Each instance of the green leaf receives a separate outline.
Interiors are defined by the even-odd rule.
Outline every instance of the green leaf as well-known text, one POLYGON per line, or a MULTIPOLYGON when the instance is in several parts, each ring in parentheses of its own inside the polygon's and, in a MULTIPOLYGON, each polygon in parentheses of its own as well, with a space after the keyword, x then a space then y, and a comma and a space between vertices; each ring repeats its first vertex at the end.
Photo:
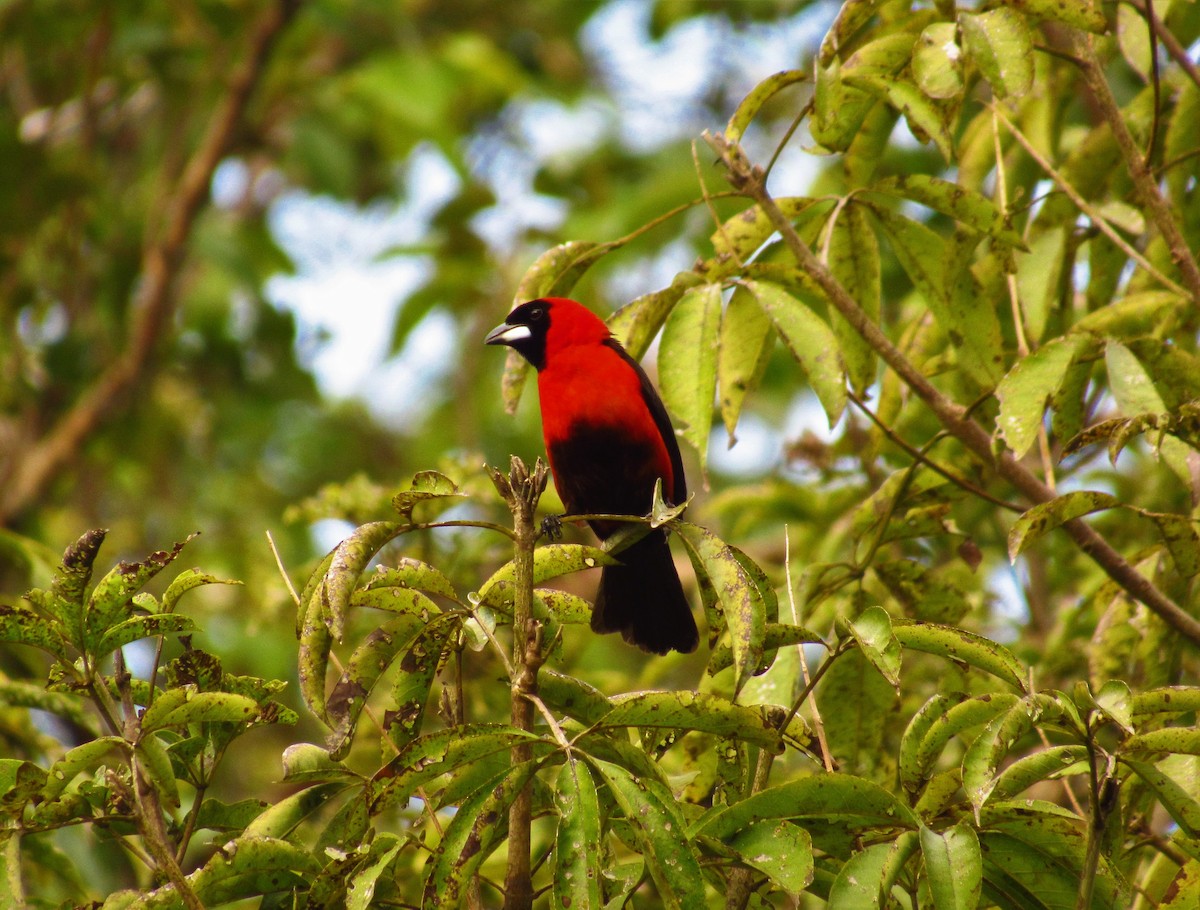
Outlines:
POLYGON ((101 765, 110 764, 114 758, 122 764, 128 753, 128 745, 123 738, 115 736, 106 736, 94 739, 68 750, 63 756, 52 764, 44 777, 44 785, 41 789, 41 797, 46 800, 53 800, 60 796, 79 774, 92 772, 101 765))
POLYGON ((105 528, 87 531, 65 551, 52 583, 50 594, 57 606, 52 612, 53 618, 61 622, 65 636, 76 648, 82 650, 84 646, 84 609, 86 589, 92 575, 95 559, 108 532, 105 528))
POLYGON ((442 596, 452 600, 457 600, 457 593, 451 581, 436 567, 415 558, 405 556, 400 558, 391 566, 377 568, 364 585, 365 590, 380 587, 404 587, 442 596))
POLYGON ((285 748, 282 758, 283 772, 283 781, 291 784, 310 783, 318 783, 335 780, 353 781, 361 777, 341 762, 331 759, 327 749, 310 743, 296 743, 285 748))
POLYGON ((803 303, 783 288, 770 282, 749 280, 744 283, 771 319, 780 336, 805 373, 814 392, 825 410, 831 428, 836 424, 845 408, 847 400, 844 373, 836 336, 826 323, 803 303))
POLYGON ((866 203, 885 232, 898 261, 925 301, 953 346, 962 368, 981 385, 991 387, 999 381, 1002 370, 1002 346, 999 326, 992 302, 971 286, 968 272, 960 276, 950 250, 943 238, 927 226, 872 203, 866 203))
POLYGON ((1177 781, 1154 765, 1124 757, 1122 761, 1128 767, 1148 786, 1158 801, 1180 828, 1191 837, 1200 837, 1200 804, 1193 795, 1177 781))
POLYGON ((1131 706, 1135 723, 1139 724, 1163 714, 1193 713, 1200 710, 1200 686, 1165 686, 1133 694, 1131 706))
POLYGON ((421 471, 412 478, 408 489, 396 493, 392 500, 392 505, 406 520, 411 521, 412 513, 417 504, 439 499, 464 497, 465 495, 451 479, 436 471, 421 471))
POLYGON ((1016 255, 1016 282, 1024 321, 1029 337, 1035 341, 1041 339, 1050 314, 1059 308, 1063 289, 1063 270, 1068 267, 1067 257, 1070 226, 1056 225, 1035 235, 1030 244, 1028 252, 1016 255))
POLYGON ((939 719, 945 717, 950 707, 962 700, 963 696, 957 693, 953 695, 937 693, 931 696, 913 716, 902 735, 898 760, 898 768, 900 783, 909 794, 918 792, 925 783, 930 769, 919 757, 919 750, 922 742, 932 727, 939 719))
POLYGON ((1060 22, 1073 27, 1098 34, 1104 33, 1108 27, 1107 19, 1097 0, 1072 0, 1068 3, 1061 0, 1010 0, 1012 6, 1022 10, 1039 19, 1060 22))
MULTIPOLYGON (((1077 332, 1086 332, 1111 339, 1132 340, 1145 336, 1162 337, 1175 331, 1181 318, 1192 308, 1189 300, 1170 291, 1143 291, 1128 295, 1122 299, 1078 318, 1071 330, 1077 332)), ((1151 411, 1161 412, 1164 408, 1147 407, 1122 413, 1130 414, 1151 411)))
MULTIPOLYGON (((971 610, 971 604, 960 589, 914 559, 878 560, 871 566, 875 574, 907 614, 922 620, 950 623, 959 622, 971 610)), ((933 507, 932 512, 939 524, 944 509, 940 505, 933 507)), ((917 525, 913 509, 904 524, 917 525)))
POLYGON ((346 910, 368 910, 372 903, 378 881, 401 850, 407 843, 391 835, 383 835, 371 845, 371 861, 354 874, 348 884, 346 898, 346 910))
POLYGON ((465 897, 467 885, 479 866, 503 840, 507 834, 508 809, 536 772, 542 761, 524 761, 505 770, 480 788, 459 806, 428 862, 421 906, 432 908, 458 908, 465 897))
POLYGON ((373 777, 367 797, 373 816, 393 807, 404 807, 417 789, 443 775, 465 766, 469 766, 497 753, 507 753, 517 744, 541 742, 541 737, 506 725, 492 724, 470 724, 452 727, 421 735, 402 747, 395 757, 373 777))
POLYGON ((880 771, 886 757, 885 736, 889 720, 895 713, 897 696, 895 688, 869 661, 861 649, 855 648, 848 651, 832 654, 825 659, 835 661, 823 678, 816 692, 817 703, 823 718, 825 737, 829 752, 836 757, 840 767, 848 772, 870 775, 880 771))
MULTIPOLYGON (((760 206, 754 206, 740 212, 722 223, 710 237, 715 255, 715 262, 732 264, 721 268, 714 265, 709 271, 709 278, 725 277, 740 265, 747 263, 775 232, 775 226, 760 206)), ((810 223, 813 219, 823 216, 833 205, 832 200, 784 196, 775 199, 775 203, 788 220, 796 226, 810 223)), ((639 301, 635 301, 617 312, 619 316, 639 301)), ((679 287, 677 296, 683 292, 678 277, 673 287, 679 287)))
POLYGON ((967 823, 961 822, 941 832, 922 826, 919 833, 927 880, 936 910, 975 910, 979 902, 982 888, 983 864, 978 838, 974 829, 967 823))
MULTIPOLYGON (((1153 378, 1129 348, 1118 342, 1109 340, 1105 356, 1111 390, 1123 415, 1132 416, 1144 413, 1162 413, 1167 409, 1153 382, 1153 378)), ((1158 453, 1185 486, 1191 486, 1190 447, 1174 436, 1163 435, 1157 447, 1158 453)))
POLYGON ((893 633, 891 618, 881 607, 871 606, 852 621, 839 620, 839 630, 853 639, 869 663, 899 692, 899 675, 902 655, 900 644, 893 633))
POLYGON ((849 148, 864 120, 877 103, 876 98, 870 93, 860 88, 849 85, 844 78, 841 63, 836 59, 827 64, 817 65, 813 100, 814 108, 809 126, 814 139, 823 147, 832 151, 843 151, 849 148))
POLYGON ((914 832, 906 832, 890 843, 877 843, 853 854, 842 867, 830 888, 828 904, 841 910, 882 910, 892 905, 891 891, 905 863, 916 850, 918 839, 914 832))
POLYGON ((31 708, 57 715, 93 735, 98 735, 97 719, 89 704, 78 693, 49 691, 44 684, 30 681, 0 679, 0 703, 12 707, 31 708))
POLYGON ((335 640, 341 640, 351 597, 363 572, 380 549, 407 529, 408 524, 386 521, 363 524, 333 549, 327 568, 322 573, 308 603, 302 597, 303 625, 300 636, 303 642, 310 633, 310 627, 317 623, 324 625, 335 640))
POLYGON ((593 758, 592 763, 603 777, 611 794, 635 833, 644 860, 658 891, 659 901, 670 910, 704 910, 708 906, 702 885, 703 873, 684 826, 673 795, 656 781, 635 778, 625 767, 593 758))
POLYGON ((993 792, 1002 762, 1019 739, 1033 728, 1035 715, 1041 720, 1042 709, 1052 704, 1045 696, 1035 696, 1023 700, 1006 711, 996 716, 970 746, 963 760, 963 788, 975 809, 977 814, 993 792))
POLYGON ((719 695, 680 690, 632 693, 613 697, 611 701, 613 707, 594 723, 600 727, 643 727, 694 730, 710 733, 723 737, 741 739, 777 752, 782 750, 777 720, 768 715, 768 706, 740 706, 719 695))
POLYGON ((555 841, 555 858, 552 902, 554 906, 586 908, 601 906, 602 848, 601 812, 595 783, 587 763, 568 757, 559 774, 554 792, 555 802, 559 817, 555 841))
POLYGON ((1157 904, 1157 910, 1189 910, 1200 904, 1200 861, 1189 859, 1179 870, 1165 891, 1163 900, 1157 904))
POLYGON ((1016 248, 1023 248, 1024 244, 1019 233, 1007 224, 1003 214, 991 200, 974 189, 930 175, 913 173, 886 177, 874 183, 869 190, 911 200, 950 217, 972 229, 1016 248))
POLYGON ((928 777, 950 738, 985 724, 989 724, 998 717, 1014 709, 1021 701, 1015 696, 1004 694, 993 694, 963 699, 956 703, 947 703, 942 713, 932 718, 917 747, 913 759, 916 773, 922 778, 928 777))
POLYGON ((1020 758, 1008 765, 996 778, 990 798, 998 800, 1013 799, 1030 787, 1039 782, 1058 779, 1065 776, 1088 773, 1088 755, 1086 747, 1081 745, 1050 746, 1020 758))
POLYGON ((245 836, 283 838, 289 836, 297 826, 314 813, 327 805, 332 798, 344 792, 348 785, 342 781, 332 781, 303 788, 273 803, 256 817, 245 829, 245 836))
MULTIPOLYGON (((427 711, 433 680, 446 657, 452 639, 461 626, 463 617, 459 614, 443 614, 421 630, 407 647, 399 662, 391 693, 392 708, 387 712, 383 725, 393 744, 402 746, 419 733, 427 711)), ((351 745, 348 736, 331 755, 336 758, 342 758, 351 745)))
POLYGON ((759 584, 733 548, 702 527, 684 522, 676 522, 675 529, 686 546, 698 576, 711 580, 729 635, 735 671, 734 690, 736 694, 759 666, 762 659, 767 617, 767 607, 759 584))
POLYGON ((946 162, 953 161, 953 139, 944 113, 936 101, 925 95, 914 83, 904 76, 881 75, 874 71, 845 69, 843 73, 847 86, 863 90, 886 103, 904 117, 914 135, 920 140, 932 140, 946 162))
MULTIPOLYGON (((607 552, 595 547, 575 544, 550 544, 534 549, 533 584, 538 585, 547 580, 587 569, 616 564, 618 560, 607 552)), ((515 564, 510 561, 488 578, 480 588, 476 603, 511 613, 515 574, 515 564)))
POLYGON ((180 795, 174 769, 163 740, 155 736, 142 736, 134 747, 134 755, 138 763, 146 773, 147 778, 158 793, 162 804, 172 810, 180 808, 180 795))
POLYGON ((913 811, 888 790, 866 779, 836 772, 814 774, 767 788, 739 802, 711 810, 693 825, 692 835, 702 834, 726 841, 751 824, 771 819, 844 819, 855 828, 888 827, 918 828, 920 823, 913 811))
POLYGON ((1008 549, 1010 560, 1015 562, 1017 556, 1044 535, 1070 521, 1094 512, 1119 507, 1121 502, 1110 494, 1097 491, 1075 491, 1037 505, 1023 513, 1013 524, 1008 537, 1008 549))
POLYGON ((162 692, 144 713, 142 720, 142 728, 144 733, 175 726, 197 723, 248 723, 259 715, 259 705, 255 700, 246 696, 224 692, 197 692, 194 686, 184 686, 162 692))
POLYGON ((746 289, 739 285, 735 289, 721 320, 717 370, 720 410, 729 438, 730 449, 737 442, 735 431, 746 395, 757 388, 770 358, 773 337, 770 320, 746 289))
POLYGON ((998 98, 1021 98, 1031 89, 1034 75, 1033 37, 1023 15, 1008 7, 998 7, 989 11, 976 14, 961 12, 957 19, 967 52, 990 85, 998 98))
POLYGON ((136 616, 110 627, 108 631, 99 641, 93 649, 94 656, 98 658, 106 656, 121 647, 132 642, 153 636, 180 634, 196 630, 196 625, 191 618, 183 615, 170 613, 160 613, 147 616, 136 616))
POLYGON ((391 667, 398 654, 410 647, 426 626, 417 616, 403 615, 374 628, 355 649, 326 701, 326 720, 334 728, 328 740, 328 751, 338 758, 354 734, 357 722, 381 676, 391 667))
POLYGON ((998 677, 1022 692, 1027 691, 1027 673, 1025 668, 1009 649, 978 634, 952 626, 896 619, 892 621, 892 633, 903 647, 937 655, 956 662, 960 662, 998 677))
POLYGON ((253 897, 289 889, 301 883, 303 878, 288 879, 278 874, 288 872, 311 876, 320 871, 320 864, 306 851, 283 840, 265 837, 247 837, 243 836, 227 843, 210 857, 203 867, 188 877, 193 889, 206 905, 212 906, 244 897, 253 897))
POLYGON ((688 288, 699 282, 701 278, 693 273, 681 273, 671 285, 664 289, 643 295, 619 308, 607 321, 609 328, 628 353, 636 360, 641 360, 672 309, 688 288))
POLYGON ((1019 459, 1024 456, 1036 441, 1048 400, 1060 390, 1069 369, 1088 344, 1086 338, 1077 335, 1053 340, 1016 363, 996 387, 996 394, 1000 404, 998 426, 1014 456, 1019 459))
MULTIPOLYGON (((764 654, 783 647, 808 643, 825 645, 823 637, 812 631, 801 626, 768 622, 766 626, 763 641, 764 654)), ((733 653, 729 644, 723 643, 713 649, 708 663, 707 672, 712 676, 733 665, 733 653)))
POLYGON ((884 4, 884 0, 848 0, 840 6, 837 15, 821 44, 818 57, 821 66, 828 66, 836 56, 843 52, 863 26, 873 18, 880 7, 884 4))
POLYGON ((163 595, 161 609, 162 613, 172 613, 178 601, 183 594, 197 587, 214 584, 227 585, 242 585, 240 581, 220 578, 210 574, 202 573, 195 569, 187 569, 182 572, 171 581, 163 595))
POLYGON ((1170 727, 1162 729, 1142 732, 1126 738, 1122 744, 1122 752, 1163 752, 1193 755, 1200 755, 1200 728, 1190 727, 1170 727))
POLYGON ((718 340, 722 306, 721 287, 717 284, 706 284, 686 291, 671 311, 664 327, 658 355, 658 380, 663 399, 672 414, 685 424, 680 433, 698 453, 702 474, 705 469, 716 389, 718 340))
POLYGON ((961 94, 964 88, 962 60, 962 50, 958 43, 957 25, 951 22, 936 22, 924 28, 913 51, 912 64, 913 74, 919 88, 929 97, 939 99, 952 99, 961 94))
POLYGON ((784 88, 807 79, 808 74, 802 70, 788 70, 775 73, 758 84, 742 101, 731 117, 724 131, 725 138, 732 143, 738 143, 747 128, 764 104, 784 88))
POLYGON ((157 551, 141 562, 131 563, 121 561, 97 583, 92 591, 85 608, 84 618, 87 629, 87 644, 93 646, 118 622, 126 618, 131 608, 131 600, 134 594, 176 558, 181 550, 197 534, 191 534, 183 541, 176 543, 171 551, 157 551))
MULTIPOLYGON (((881 268, 878 241, 865 209, 853 200, 849 200, 834 221, 829 237, 827 259, 830 270, 871 321, 878 323, 881 303, 881 268)), ((845 364, 847 377, 854 391, 863 397, 875 380, 876 356, 874 350, 837 310, 830 308, 830 322, 845 364)))
POLYGON ((0 642, 11 642, 38 648, 64 661, 68 658, 69 646, 60 631, 57 623, 47 621, 45 617, 25 606, 0 603, 0 642))
POLYGON ((732 836, 729 843, 743 863, 764 873, 780 888, 790 895, 798 895, 812 882, 814 871, 811 836, 806 830, 785 820, 753 823, 732 836))

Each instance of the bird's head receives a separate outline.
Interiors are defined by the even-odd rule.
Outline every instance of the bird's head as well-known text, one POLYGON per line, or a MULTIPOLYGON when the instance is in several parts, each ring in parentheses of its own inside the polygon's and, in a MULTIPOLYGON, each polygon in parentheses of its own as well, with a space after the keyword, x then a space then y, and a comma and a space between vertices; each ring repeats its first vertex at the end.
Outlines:
POLYGON ((541 298, 521 304, 511 311, 505 322, 488 333, 483 342, 490 345, 507 345, 517 351, 539 371, 544 368, 548 353, 574 345, 602 344, 612 336, 609 329, 601 319, 581 304, 566 298, 541 298))

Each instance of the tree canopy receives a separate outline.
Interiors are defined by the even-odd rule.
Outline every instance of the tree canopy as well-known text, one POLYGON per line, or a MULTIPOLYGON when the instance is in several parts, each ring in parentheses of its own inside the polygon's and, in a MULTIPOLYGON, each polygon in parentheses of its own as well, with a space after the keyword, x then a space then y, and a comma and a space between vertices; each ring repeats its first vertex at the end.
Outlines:
POLYGON ((516 2, 52 4, 0 4, 0 276, 0 820, 0 892, 12 907, 405 906, 1110 908, 1194 906, 1200 891, 1197 644, 1200 237, 1200 7, 1184 0, 729 2, 516 2), (539 518, 562 510, 547 479, 528 364, 480 345, 511 305, 546 295, 584 300, 655 377, 681 438, 694 495, 685 512, 660 504, 643 521, 667 527, 703 623, 699 653, 652 658, 587 630, 595 566, 619 556, 580 529, 549 542, 539 518), (366 379, 338 395, 324 372, 333 340, 366 379), (344 257, 357 279, 320 274, 344 257))

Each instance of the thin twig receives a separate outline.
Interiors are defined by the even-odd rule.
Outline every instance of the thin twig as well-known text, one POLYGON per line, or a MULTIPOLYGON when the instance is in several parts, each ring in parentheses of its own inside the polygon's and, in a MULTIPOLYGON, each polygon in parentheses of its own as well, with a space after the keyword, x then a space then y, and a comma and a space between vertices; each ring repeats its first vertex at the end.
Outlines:
POLYGON ((1165 241, 1172 260, 1179 270, 1193 302, 1200 303, 1200 266, 1193 255, 1172 207, 1162 195, 1148 163, 1135 142, 1096 56, 1093 36, 1089 34, 1086 38, 1077 38, 1075 49, 1081 60, 1084 80, 1101 113, 1111 129, 1113 137, 1125 161, 1142 203, 1165 241))
POLYGON ((1164 286, 1185 297, 1193 296, 1183 287, 1164 274, 1151 263, 1112 226, 1099 210, 1081 195, 1075 188, 1041 153, 1015 124, 993 104, 992 110, 1018 142, 1042 169, 1105 236, 1150 275, 1164 286))
MULTIPOLYGON (((813 719, 813 725, 821 751, 822 759, 827 772, 832 772, 834 768, 832 757, 829 750, 822 719, 816 700, 812 699, 810 707, 813 719)), ((785 554, 784 558, 785 580, 792 622, 797 625, 802 625, 799 610, 795 599, 790 568, 790 540, 788 528, 785 524, 784 530, 785 540, 785 554)), ((801 642, 797 647, 803 682, 807 687, 810 683, 810 674, 804 646, 801 642)))

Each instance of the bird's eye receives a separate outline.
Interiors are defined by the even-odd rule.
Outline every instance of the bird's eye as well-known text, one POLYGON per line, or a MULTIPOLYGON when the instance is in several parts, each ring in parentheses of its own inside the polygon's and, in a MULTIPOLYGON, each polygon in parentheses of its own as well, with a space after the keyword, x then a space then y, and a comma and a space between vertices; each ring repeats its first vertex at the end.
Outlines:
POLYGON ((538 322, 544 319, 546 314, 545 309, 539 306, 531 309, 528 314, 531 321, 538 322))

